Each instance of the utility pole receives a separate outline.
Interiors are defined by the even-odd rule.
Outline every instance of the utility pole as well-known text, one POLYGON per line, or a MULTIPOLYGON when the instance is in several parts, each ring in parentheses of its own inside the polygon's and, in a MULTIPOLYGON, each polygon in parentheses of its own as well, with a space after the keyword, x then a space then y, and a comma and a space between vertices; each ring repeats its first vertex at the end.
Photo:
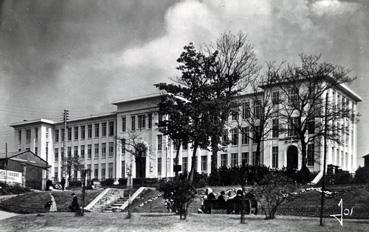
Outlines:
MULTIPOLYGON (((62 161, 62 165, 63 169, 65 169, 66 166, 64 165, 67 165, 66 155, 67 149, 66 149, 67 131, 67 122, 69 118, 69 110, 67 110, 65 109, 63 113, 64 129, 63 140, 63 148, 62 161)), ((63 176, 66 180, 65 176, 66 177, 65 171, 67 171, 67 170, 63 170, 63 176)))
POLYGON ((325 175, 326 169, 326 165, 327 147, 327 119, 328 101, 328 91, 326 94, 325 110, 325 114, 324 131, 324 145, 323 164, 323 172, 321 194, 321 200, 320 219, 320 226, 323 226, 323 218, 324 200, 325 185, 325 181, 326 173, 325 175))

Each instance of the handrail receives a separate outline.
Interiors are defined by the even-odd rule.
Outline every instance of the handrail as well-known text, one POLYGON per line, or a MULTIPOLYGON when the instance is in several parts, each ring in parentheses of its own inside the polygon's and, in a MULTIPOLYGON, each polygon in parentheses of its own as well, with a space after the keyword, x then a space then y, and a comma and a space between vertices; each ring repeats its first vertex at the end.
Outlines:
POLYGON ((87 211, 91 211, 92 207, 96 205, 97 202, 109 192, 111 188, 107 188, 103 191, 92 201, 84 208, 87 211))

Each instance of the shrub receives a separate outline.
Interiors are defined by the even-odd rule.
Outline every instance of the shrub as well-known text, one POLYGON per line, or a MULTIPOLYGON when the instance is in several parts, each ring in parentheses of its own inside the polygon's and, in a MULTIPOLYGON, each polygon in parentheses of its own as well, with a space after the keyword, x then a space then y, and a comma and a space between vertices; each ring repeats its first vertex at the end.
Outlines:
POLYGON ((335 180, 335 184, 348 184, 352 183, 353 180, 352 179, 351 174, 347 171, 338 170, 338 171, 334 176, 335 180))
POLYGON ((369 167, 360 167, 356 170, 355 174, 354 181, 356 183, 369 183, 369 167))
POLYGON ((0 182, 0 195, 17 194, 19 194, 31 191, 30 188, 26 187, 24 187, 18 184, 14 185, 9 185, 2 182, 0 182))
POLYGON ((106 186, 112 186, 113 185, 115 180, 113 178, 109 178, 101 182, 101 185, 106 186))
POLYGON ((194 175, 194 180, 192 185, 196 188, 199 188, 207 186, 208 182, 207 180, 208 178, 206 174, 200 174, 197 172, 195 172, 194 175))
POLYGON ((118 179, 119 185, 124 186, 122 185, 127 185, 127 179, 125 178, 120 178, 118 179))
POLYGON ((69 187, 81 187, 82 185, 81 181, 70 181, 69 183, 69 187))
POLYGON ((310 171, 307 167, 304 167, 300 169, 296 174, 296 180, 297 182, 302 184, 306 184, 312 180, 312 176, 313 176, 310 171))

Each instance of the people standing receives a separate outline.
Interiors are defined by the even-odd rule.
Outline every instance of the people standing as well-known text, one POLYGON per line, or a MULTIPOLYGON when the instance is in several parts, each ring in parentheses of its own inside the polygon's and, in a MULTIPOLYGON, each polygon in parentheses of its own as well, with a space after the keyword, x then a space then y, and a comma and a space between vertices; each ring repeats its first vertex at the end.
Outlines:
POLYGON ((57 208, 56 203, 54 196, 50 193, 49 194, 51 199, 50 202, 51 202, 49 211, 52 212, 57 212, 57 208))
POLYGON ((64 177, 61 179, 61 184, 63 192, 65 189, 65 185, 66 181, 64 177))
POLYGON ((72 212, 79 212, 80 208, 78 201, 78 199, 75 193, 72 193, 73 200, 72 201, 71 205, 69 207, 72 212))

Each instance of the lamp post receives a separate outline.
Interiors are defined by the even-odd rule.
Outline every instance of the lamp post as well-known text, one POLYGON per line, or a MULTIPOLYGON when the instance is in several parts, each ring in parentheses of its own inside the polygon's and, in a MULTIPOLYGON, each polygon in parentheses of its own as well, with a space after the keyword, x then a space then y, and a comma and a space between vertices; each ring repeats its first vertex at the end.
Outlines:
POLYGON ((322 181, 321 196, 321 200, 320 219, 320 226, 323 226, 323 219, 324 201, 325 181, 326 173, 325 175, 326 170, 326 166, 327 146, 327 118, 328 100, 328 93, 326 93, 325 112, 324 132, 324 145, 323 164, 323 174, 322 181))

